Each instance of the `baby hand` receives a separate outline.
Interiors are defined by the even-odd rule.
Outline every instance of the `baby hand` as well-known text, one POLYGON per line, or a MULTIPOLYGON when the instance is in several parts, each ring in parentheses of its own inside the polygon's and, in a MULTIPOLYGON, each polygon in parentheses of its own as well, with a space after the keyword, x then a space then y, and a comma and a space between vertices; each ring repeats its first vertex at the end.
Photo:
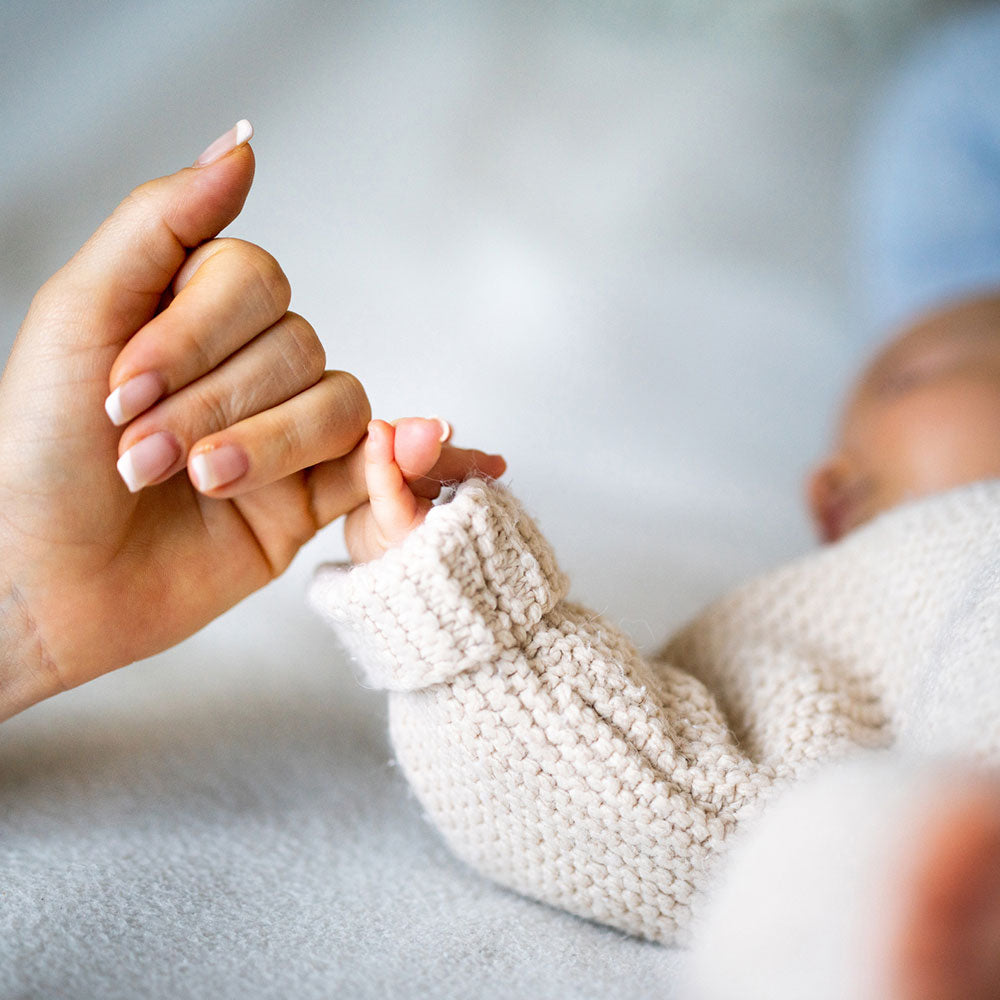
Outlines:
POLYGON ((407 418, 392 424, 379 420, 370 421, 364 449, 364 470, 369 500, 348 515, 345 524, 345 538, 352 561, 359 563, 377 558, 390 548, 401 543, 409 533, 422 523, 445 481, 459 481, 475 473, 496 477, 503 474, 506 464, 500 456, 446 446, 452 428, 439 419, 407 418))

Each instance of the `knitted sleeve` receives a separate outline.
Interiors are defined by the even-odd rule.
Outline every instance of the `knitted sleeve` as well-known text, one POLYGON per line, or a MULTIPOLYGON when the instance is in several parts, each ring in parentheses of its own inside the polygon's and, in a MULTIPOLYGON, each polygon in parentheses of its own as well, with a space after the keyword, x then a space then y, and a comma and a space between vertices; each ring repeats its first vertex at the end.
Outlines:
POLYGON ((668 664, 651 668, 622 634, 597 615, 564 600, 568 584, 543 537, 514 499, 500 487, 473 480, 463 485, 450 503, 433 508, 423 525, 379 560, 351 569, 321 568, 310 596, 357 659, 366 682, 390 691, 390 732, 397 757, 424 808, 456 854, 485 875, 524 894, 637 935, 667 943, 682 941, 717 851, 740 815, 772 782, 773 774, 752 763, 739 749, 712 694, 701 682, 668 664))

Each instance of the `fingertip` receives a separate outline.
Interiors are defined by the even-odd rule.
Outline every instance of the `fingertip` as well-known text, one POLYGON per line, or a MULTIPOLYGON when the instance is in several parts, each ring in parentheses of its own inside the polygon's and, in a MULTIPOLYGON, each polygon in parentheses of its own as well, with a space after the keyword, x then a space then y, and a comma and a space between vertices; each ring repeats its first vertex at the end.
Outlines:
POLYGON ((254 135, 253 125, 246 119, 242 119, 210 144, 197 159, 194 164, 195 167, 205 167, 221 159, 238 148, 246 145, 254 135))
POLYGON ((497 479, 503 475, 507 469, 507 464, 505 460, 502 456, 493 454, 479 454, 475 459, 475 463, 472 473, 479 475, 484 476, 490 479, 497 479))
POLYGON ((443 444, 449 441, 453 432, 451 424, 439 416, 434 415, 428 418, 428 420, 434 421, 439 425, 440 431, 439 441, 443 444))
POLYGON ((156 372, 143 372, 124 381, 117 385, 105 400, 104 407, 109 418, 115 426, 122 426, 149 408, 165 394, 167 387, 164 379, 156 372))
POLYGON ((427 473, 439 459, 446 438, 445 431, 446 424, 438 418, 404 418, 395 422, 395 440, 394 447, 395 459, 407 476, 421 476, 427 473))
POLYGON ((373 440, 377 440, 381 430, 380 426, 382 422, 376 419, 368 420, 366 427, 366 432, 369 441, 373 440))

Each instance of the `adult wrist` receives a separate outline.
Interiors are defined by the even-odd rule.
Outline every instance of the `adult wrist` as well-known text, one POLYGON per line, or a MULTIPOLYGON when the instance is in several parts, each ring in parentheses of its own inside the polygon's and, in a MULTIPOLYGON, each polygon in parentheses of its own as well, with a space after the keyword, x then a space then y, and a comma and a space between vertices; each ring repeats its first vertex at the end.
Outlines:
POLYGON ((7 578, 0 578, 0 722, 64 689, 57 667, 48 654, 26 601, 16 585, 7 578))

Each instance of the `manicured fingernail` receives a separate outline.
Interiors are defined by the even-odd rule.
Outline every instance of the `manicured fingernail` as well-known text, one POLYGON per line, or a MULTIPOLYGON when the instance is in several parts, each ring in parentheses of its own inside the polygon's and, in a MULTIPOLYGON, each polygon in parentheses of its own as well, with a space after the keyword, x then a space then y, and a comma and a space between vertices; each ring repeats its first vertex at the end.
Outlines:
POLYGON ((121 426, 145 410, 160 398, 165 390, 165 385, 161 376, 154 372, 146 372, 130 379, 112 391, 105 401, 105 409, 112 422, 117 426, 121 426))
POLYGON ((195 166, 204 166, 216 161, 239 146, 248 142, 253 135, 253 127, 248 120, 242 119, 228 131, 210 144, 198 158, 195 162, 195 166))
POLYGON ((117 462, 118 471, 130 492, 137 492, 161 476, 177 461, 181 454, 179 445, 172 435, 165 432, 157 432, 141 440, 125 452, 117 462))
POLYGON ((452 429, 450 424, 445 420, 437 416, 432 416, 426 419, 435 421, 441 426, 441 434, 439 438, 440 443, 444 443, 448 441, 452 434, 452 429))
POLYGON ((249 467, 249 460, 243 449, 232 445, 222 445, 198 453, 191 457, 188 464, 190 476, 197 489, 202 492, 208 492, 231 483, 246 473, 249 467))

